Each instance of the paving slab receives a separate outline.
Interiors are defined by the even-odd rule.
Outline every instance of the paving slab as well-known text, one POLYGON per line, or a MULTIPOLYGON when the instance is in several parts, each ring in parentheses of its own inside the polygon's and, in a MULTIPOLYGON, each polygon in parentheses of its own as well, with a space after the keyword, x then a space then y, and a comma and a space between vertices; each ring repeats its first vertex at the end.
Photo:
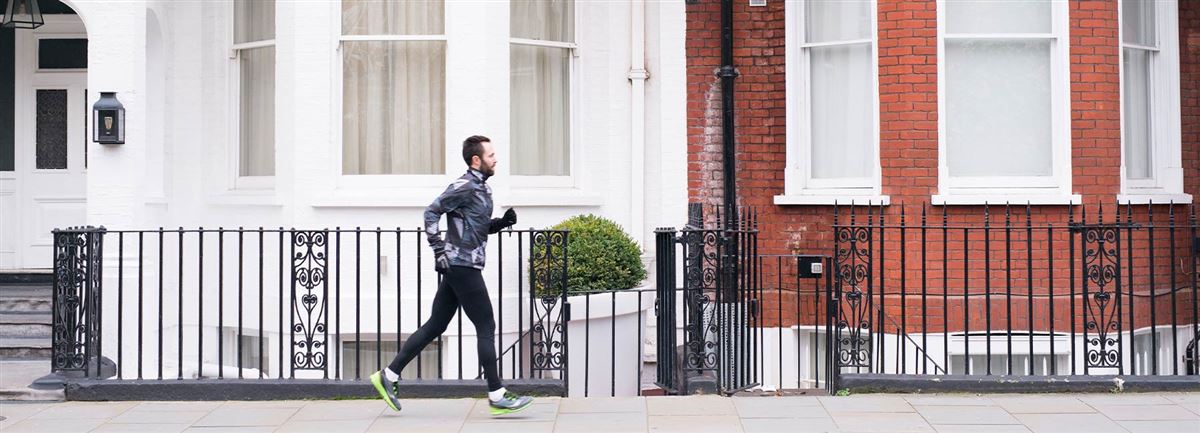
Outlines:
POLYGON ((1125 432, 1126 430, 1115 422, 1097 414, 1015 414, 1014 416, 1024 425, 1035 433, 1092 433, 1125 432))
POLYGON ((648 415, 652 417, 659 416, 685 416, 689 415, 702 416, 736 416, 736 410, 731 399, 717 396, 682 396, 680 397, 650 397, 646 399, 648 415))
POLYGON ((854 432, 934 432, 934 430, 920 414, 916 413, 860 412, 839 412, 833 414, 833 418, 841 431, 854 432))
POLYGON ((733 402, 739 416, 744 419, 749 418, 827 418, 829 415, 819 401, 812 397, 785 397, 759 398, 734 398, 733 402))
POLYGON ((864 413, 869 412, 881 412, 900 413, 911 412, 915 413, 915 409, 904 399, 896 396, 887 397, 879 396, 850 396, 846 397, 817 397, 823 406, 829 413, 848 412, 864 413))
POLYGON ((838 432, 838 427, 832 418, 742 418, 742 427, 745 433, 795 433, 818 432, 838 432))
POLYGON ((1019 421, 1002 408, 991 406, 982 407, 976 406, 917 406, 917 410, 925 419, 928 423, 936 425, 942 424, 949 425, 989 425, 1019 424, 1019 421))
POLYGON ((1002 396, 993 396, 989 399, 1000 407, 1013 414, 1022 413, 1045 413, 1049 414, 1068 413, 1095 413, 1096 411, 1093 407, 1081 401, 1076 396, 1038 396, 1004 395, 1002 396))
POLYGON ((1200 432, 1200 421, 1184 421, 1177 420, 1173 421, 1118 421, 1118 424, 1133 433, 1193 433, 1200 432))
POLYGON ((557 418, 554 431, 568 433, 608 433, 645 432, 648 427, 648 422, 644 412, 611 412, 607 413, 560 413, 557 418))
POLYGON ((724 433, 743 432, 740 419, 732 415, 719 415, 715 416, 697 415, 663 415, 659 416, 651 415, 648 420, 649 432, 658 433, 724 433))

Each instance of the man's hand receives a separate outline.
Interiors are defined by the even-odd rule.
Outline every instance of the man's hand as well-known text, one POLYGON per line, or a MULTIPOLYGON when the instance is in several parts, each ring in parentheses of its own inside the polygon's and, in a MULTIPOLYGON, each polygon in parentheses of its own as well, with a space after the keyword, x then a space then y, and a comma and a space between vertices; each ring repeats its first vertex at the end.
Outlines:
POLYGON ((449 260, 446 253, 444 251, 435 253, 435 270, 439 273, 445 273, 449 269, 450 265, 449 260))
POLYGON ((505 227, 509 227, 514 226, 517 222, 517 216, 515 210, 509 207, 501 219, 505 227))

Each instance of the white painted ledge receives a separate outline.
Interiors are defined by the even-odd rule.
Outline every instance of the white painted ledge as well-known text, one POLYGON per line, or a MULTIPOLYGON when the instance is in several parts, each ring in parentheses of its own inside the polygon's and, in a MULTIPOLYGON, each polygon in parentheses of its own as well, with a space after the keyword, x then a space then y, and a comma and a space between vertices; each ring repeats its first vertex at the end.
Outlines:
POLYGON ((1131 204, 1135 205, 1150 204, 1190 204, 1194 201, 1190 194, 1181 194, 1120 194, 1116 196, 1118 204, 1131 204))
POLYGON ((1081 195, 1077 194, 1001 194, 961 195, 947 194, 949 195, 932 195, 932 205, 983 205, 1002 206, 1006 204, 1013 205, 1070 205, 1082 203, 1081 195))
POLYGON ((779 205, 859 205, 863 206, 872 205, 879 205, 886 206, 890 204, 890 197, 886 195, 847 195, 843 194, 831 195, 799 194, 793 194, 791 195, 780 195, 774 196, 774 204, 779 205))

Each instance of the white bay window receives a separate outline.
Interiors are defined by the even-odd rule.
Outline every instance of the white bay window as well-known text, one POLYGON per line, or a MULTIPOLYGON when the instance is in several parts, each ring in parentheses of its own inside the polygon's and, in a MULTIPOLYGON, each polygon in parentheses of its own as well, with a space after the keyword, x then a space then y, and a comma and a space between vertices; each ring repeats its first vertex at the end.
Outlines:
POLYGON ((832 204, 836 202, 886 203, 887 198, 880 196, 878 122, 878 78, 874 0, 808 0, 786 3, 787 41, 786 57, 787 79, 787 127, 788 147, 784 194, 775 198, 775 204, 832 204))
POLYGON ((1079 199, 1071 193, 1068 37, 1067 2, 1046 0, 938 0, 939 86, 939 194, 932 200, 936 204, 977 204, 985 202, 1001 203, 1066 204, 1079 199))
POLYGON ((1177 2, 1169 0, 1120 0, 1122 176, 1122 195, 1117 198, 1121 202, 1145 203, 1190 202, 1192 198, 1182 192, 1180 120, 1177 2))
POLYGON ((233 92, 236 96, 235 125, 237 149, 236 168, 237 186, 250 188, 268 186, 268 179, 263 179, 275 175, 275 0, 251 0, 233 2, 233 43, 231 51, 234 81, 233 92))
POLYGON ((572 121, 572 80, 576 47, 575 42, 574 0, 510 0, 510 7, 510 148, 511 174, 518 176, 567 176, 571 175, 572 121))
POLYGON ((440 175, 446 172, 446 120, 446 40, 444 28, 444 2, 439 0, 403 2, 387 2, 364 0, 345 0, 341 3, 342 99, 342 143, 341 166, 343 175, 440 175))

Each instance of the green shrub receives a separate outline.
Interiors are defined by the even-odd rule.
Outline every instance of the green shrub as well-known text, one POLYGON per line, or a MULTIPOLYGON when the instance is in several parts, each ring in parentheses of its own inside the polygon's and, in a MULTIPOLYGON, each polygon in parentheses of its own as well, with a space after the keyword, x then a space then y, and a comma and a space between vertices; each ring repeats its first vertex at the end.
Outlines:
MULTIPOLYGON (((568 230, 567 252, 568 262, 567 290, 569 295, 614 290, 623 290, 638 286, 646 277, 646 271, 640 257, 641 249, 614 221, 590 214, 572 217, 550 228, 552 230, 568 230)), ((557 287, 544 287, 534 278, 535 293, 541 296, 552 296, 557 287)), ((531 259, 533 269, 540 270, 546 266, 545 262, 531 259)), ((541 256, 543 246, 537 246, 533 257, 541 256)))

